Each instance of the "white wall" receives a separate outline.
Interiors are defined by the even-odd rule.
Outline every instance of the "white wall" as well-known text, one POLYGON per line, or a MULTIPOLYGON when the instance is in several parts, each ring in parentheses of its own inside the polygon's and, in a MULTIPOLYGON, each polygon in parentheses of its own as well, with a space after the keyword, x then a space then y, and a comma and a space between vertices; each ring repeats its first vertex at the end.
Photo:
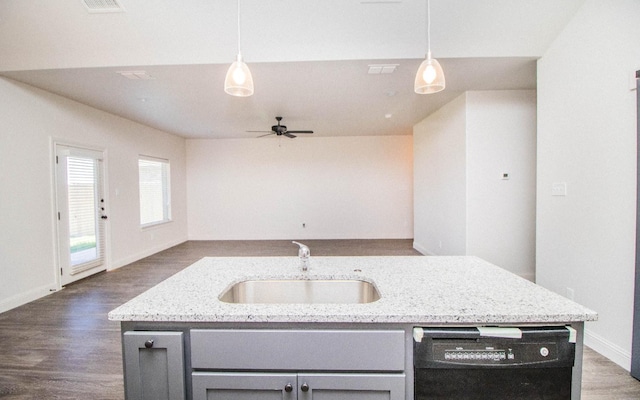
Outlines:
POLYGON ((476 255, 528 279, 533 280, 535 267, 535 188, 536 100, 534 91, 489 91, 465 93, 414 127, 414 216, 414 247, 425 254, 448 255, 476 255), (502 180, 502 173, 509 173, 509 180, 502 180))
POLYGON ((523 90, 519 91, 489 91, 467 92, 467 253, 486 259, 532 281, 535 277, 535 257, 536 143, 536 100, 535 91, 523 90), (509 174, 509 180, 502 179, 503 172, 509 174))
POLYGON ((414 167, 414 247, 423 254, 444 255, 457 255, 466 254, 466 187, 466 94, 463 94, 415 126, 413 135, 414 167))
POLYGON ((208 140, 187 140, 188 211, 189 238, 195 240, 280 239, 411 238, 413 230, 412 195, 412 140, 410 136, 330 137, 299 137, 295 139, 278 138, 208 140))
POLYGON ((0 130, 0 227, 0 312, 7 310, 47 294, 57 287, 56 273, 58 269, 56 261, 53 172, 53 145, 54 141, 102 149, 106 152, 106 177, 108 184, 106 192, 108 223, 108 268, 118 267, 183 241, 187 239, 185 183, 185 146, 184 139, 108 114, 78 103, 4 78, 0 78, 0 119, 2 123, 0 130), (144 231, 139 228, 139 214, 137 160, 139 153, 170 159, 171 165, 173 222, 144 231))
POLYGON ((599 312, 599 321, 586 324, 585 343, 624 367, 630 369, 635 243, 636 161, 636 92, 631 90, 632 73, 640 68, 640 2, 633 0, 594 1, 588 0, 538 63, 538 180, 537 203, 537 283, 564 295, 569 287, 575 291, 575 300, 599 312), (567 183, 567 197, 551 196, 553 182, 567 183))

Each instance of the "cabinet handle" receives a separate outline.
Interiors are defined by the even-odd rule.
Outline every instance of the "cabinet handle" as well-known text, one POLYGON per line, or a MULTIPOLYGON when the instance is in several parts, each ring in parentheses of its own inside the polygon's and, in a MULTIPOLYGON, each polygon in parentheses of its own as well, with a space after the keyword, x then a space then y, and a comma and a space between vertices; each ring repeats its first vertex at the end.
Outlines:
POLYGON ((285 392, 289 393, 292 392, 293 388, 293 386, 289 383, 287 384, 286 384, 285 388, 285 392))
POLYGON ((303 383, 301 386, 302 393, 303 392, 308 392, 309 390, 309 385, 307 383, 303 383))
POLYGON ((144 345, 146 349, 152 348, 154 344, 154 340, 152 339, 148 339, 150 340, 145 341, 144 345))

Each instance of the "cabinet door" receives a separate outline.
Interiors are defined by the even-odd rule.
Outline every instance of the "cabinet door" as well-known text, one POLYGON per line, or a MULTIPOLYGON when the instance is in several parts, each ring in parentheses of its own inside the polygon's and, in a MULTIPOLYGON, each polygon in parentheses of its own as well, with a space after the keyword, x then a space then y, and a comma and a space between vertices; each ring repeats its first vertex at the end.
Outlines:
POLYGON ((193 400, 296 400, 296 374, 260 373, 224 373, 194 372, 192 376, 193 394, 193 400))
POLYGON ((298 374, 298 400, 405 400, 405 374, 298 374))
POLYGON ((182 332, 127 331, 123 334, 125 385, 125 396, 127 400, 185 400, 183 336, 182 332))

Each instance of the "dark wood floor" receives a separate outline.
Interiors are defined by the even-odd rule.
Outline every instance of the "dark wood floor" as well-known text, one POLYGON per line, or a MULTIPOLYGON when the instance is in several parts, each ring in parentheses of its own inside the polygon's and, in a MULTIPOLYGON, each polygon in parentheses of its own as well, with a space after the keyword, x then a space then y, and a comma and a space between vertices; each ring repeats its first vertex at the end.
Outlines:
MULTIPOLYGON (((122 372, 119 323, 108 321, 106 316, 109 311, 205 256, 268 256, 297 255, 297 247, 288 241, 239 241, 205 242, 192 241, 177 246, 111 272, 101 273, 68 286, 63 290, 0 315, 0 399, 64 399, 119 400, 124 398, 122 372)), ((592 350, 586 349, 583 383, 583 400, 640 399, 640 382, 630 377, 626 371, 592 350)), ((311 248, 312 256, 407 255, 419 255, 412 247, 412 240, 310 240, 305 242, 311 248)))

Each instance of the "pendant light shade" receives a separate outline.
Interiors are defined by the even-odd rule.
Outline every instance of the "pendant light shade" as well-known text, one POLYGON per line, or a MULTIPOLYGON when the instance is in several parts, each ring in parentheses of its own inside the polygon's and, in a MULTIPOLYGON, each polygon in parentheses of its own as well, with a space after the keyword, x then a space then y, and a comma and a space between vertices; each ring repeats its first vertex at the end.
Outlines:
POLYGON ((250 71, 247 65, 243 62, 240 47, 240 0, 237 1, 238 9, 238 54, 235 62, 232 63, 227 72, 224 85, 225 92, 230 95, 240 97, 245 97, 253 95, 254 91, 253 79, 250 71))
POLYGON ((414 91, 419 94, 425 94, 436 93, 445 89, 445 79, 443 70, 439 62, 431 57, 431 53, 429 52, 425 60, 422 62, 417 71, 414 83, 414 91))
POLYGON ((242 60, 241 54, 239 53, 235 62, 232 63, 227 72, 224 85, 224 89, 226 93, 232 95, 232 96, 245 97, 253 95, 254 91, 253 79, 250 71, 247 65, 242 60))
POLYGON ((430 2, 427 0, 427 36, 428 50, 426 58, 419 66, 414 82, 414 91, 418 94, 428 94, 440 92, 445 89, 445 80, 444 73, 440 64, 436 59, 432 58, 430 44, 430 2))

